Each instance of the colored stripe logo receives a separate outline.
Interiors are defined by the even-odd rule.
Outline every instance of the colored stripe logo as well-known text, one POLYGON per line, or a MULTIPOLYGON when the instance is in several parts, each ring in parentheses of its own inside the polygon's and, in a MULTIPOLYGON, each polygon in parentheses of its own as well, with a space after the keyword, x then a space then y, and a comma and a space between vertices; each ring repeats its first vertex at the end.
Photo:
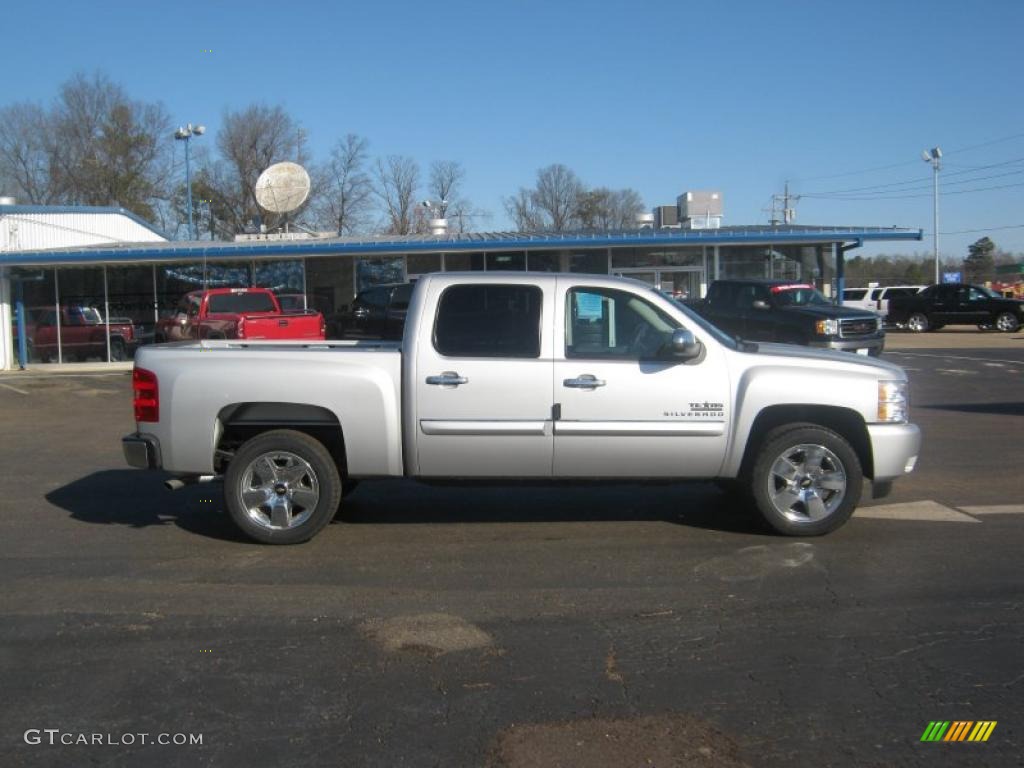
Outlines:
POLYGON ((983 742, 988 741, 998 721, 930 721, 919 741, 926 742, 936 742, 940 741, 949 742, 983 742))

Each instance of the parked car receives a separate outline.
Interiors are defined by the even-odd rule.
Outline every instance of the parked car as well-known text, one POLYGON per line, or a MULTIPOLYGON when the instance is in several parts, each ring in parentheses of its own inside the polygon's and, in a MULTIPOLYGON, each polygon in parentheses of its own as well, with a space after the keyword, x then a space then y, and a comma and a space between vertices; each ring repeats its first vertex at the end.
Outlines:
POLYGON ((850 308, 871 310, 875 311, 885 319, 888 313, 889 299, 895 296, 915 295, 927 287, 923 285, 910 285, 908 286, 871 286, 867 288, 844 288, 842 305, 850 308))
POLYGON ((57 359, 68 360, 84 360, 92 357, 107 360, 107 332, 109 327, 110 345, 110 361, 127 361, 139 345, 139 329, 127 318, 111 318, 109 323, 105 323, 101 312, 93 307, 77 305, 63 305, 58 310, 53 307, 29 308, 26 312, 26 334, 30 360, 34 357, 44 362, 57 359))
POLYGON ((191 292, 183 297, 174 314, 157 322, 155 337, 157 343, 190 339, 299 339, 324 340, 324 319, 318 311, 284 313, 272 291, 260 288, 222 288, 191 292))
POLYGON ((327 323, 327 339, 363 339, 400 340, 403 334, 407 311, 414 283, 400 283, 375 286, 359 292, 351 304, 329 319, 327 323))
POLYGON ((1017 332, 1024 321, 1024 301, 1005 298, 981 286, 959 283, 945 283, 931 286, 919 293, 911 296, 892 297, 889 306, 889 321, 901 327, 917 332, 936 330, 946 325, 976 325, 983 330, 995 329, 1004 332, 1017 332))
POLYGON ((413 293, 403 341, 257 345, 240 349, 228 342, 148 346, 139 351, 133 376, 136 431, 122 439, 128 465, 172 472, 169 488, 223 475, 225 507, 238 527, 257 541, 285 544, 308 540, 334 518, 344 493, 362 478, 411 476, 428 482, 622 479, 713 480, 743 488, 770 526, 785 535, 821 535, 842 526, 857 505, 865 476, 873 480, 875 496, 885 495, 893 480, 913 470, 920 447, 920 430, 908 421, 907 378, 901 367, 875 359, 785 345, 739 342, 640 281, 588 274, 433 273, 420 278, 413 293))
POLYGON ((868 310, 857 310, 835 306, 810 284, 774 280, 731 279, 715 281, 710 285, 705 299, 689 306, 727 333, 752 341, 771 341, 855 352, 876 357, 883 351, 885 338, 882 322, 877 314, 868 310))

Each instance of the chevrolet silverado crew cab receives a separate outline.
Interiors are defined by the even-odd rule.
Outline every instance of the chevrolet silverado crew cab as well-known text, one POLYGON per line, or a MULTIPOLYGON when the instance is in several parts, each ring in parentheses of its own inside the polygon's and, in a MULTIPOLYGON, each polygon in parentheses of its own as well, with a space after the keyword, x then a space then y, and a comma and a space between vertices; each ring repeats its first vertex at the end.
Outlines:
POLYGON ((834 305, 810 284, 774 280, 728 279, 712 282, 705 300, 689 305, 721 329, 737 337, 752 341, 770 341, 854 352, 878 357, 884 347, 885 335, 882 321, 876 313, 869 310, 856 310, 834 305))
POLYGON ((848 519, 860 499, 864 476, 872 479, 876 496, 886 493, 892 480, 913 470, 919 451, 919 430, 908 422, 907 377, 897 365, 843 353, 737 341, 645 283, 606 276, 497 272, 427 274, 413 291, 402 341, 273 342, 203 341, 143 347, 136 356, 133 380, 136 432, 122 439, 128 464, 173 473, 169 486, 222 476, 226 508, 237 525, 252 538, 273 544, 308 540, 334 518, 344 493, 362 478, 411 476, 425 481, 662 480, 716 480, 743 493, 778 533, 816 536, 834 530, 848 519))

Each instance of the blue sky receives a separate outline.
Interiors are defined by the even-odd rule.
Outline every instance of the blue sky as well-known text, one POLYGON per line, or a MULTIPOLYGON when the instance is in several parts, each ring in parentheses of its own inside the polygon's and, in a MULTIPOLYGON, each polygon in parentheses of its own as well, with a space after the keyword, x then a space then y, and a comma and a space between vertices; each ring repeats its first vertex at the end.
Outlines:
MULTIPOLYGON (((493 215, 482 228, 508 228, 501 198, 532 182, 538 167, 563 162, 590 184, 636 188, 649 206, 670 203, 685 189, 720 189, 724 194, 727 224, 764 224, 769 197, 789 179, 796 193, 827 193, 866 199, 805 197, 796 204, 798 224, 902 225, 931 231, 931 169, 920 158, 921 149, 938 145, 946 152, 939 231, 943 254, 965 255, 967 244, 987 233, 1005 250, 1024 252, 1024 72, 1019 50, 1024 24, 1024 4, 1016 0, 833 3, 829 2, 462 2, 234 2, 158 3, 137 2, 21 2, 5 8, 5 75, 0 104, 29 99, 49 104, 60 84, 76 71, 102 70, 140 100, 162 101, 176 122, 203 122, 215 133, 224 111, 257 101, 284 106, 304 127, 313 156, 322 159, 335 139, 351 131, 367 137, 374 155, 401 154, 416 157, 425 171, 435 159, 459 160, 467 170, 465 195, 493 215)), ((930 252, 926 242, 885 246, 886 252, 930 252)))

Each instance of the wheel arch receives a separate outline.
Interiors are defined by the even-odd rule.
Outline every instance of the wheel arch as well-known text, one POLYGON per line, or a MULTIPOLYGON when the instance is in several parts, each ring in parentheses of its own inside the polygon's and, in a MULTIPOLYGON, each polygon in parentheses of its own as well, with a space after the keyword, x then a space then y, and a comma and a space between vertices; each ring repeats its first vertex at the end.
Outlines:
POLYGON ((778 427, 789 424, 812 424, 832 430, 848 441, 859 459, 865 477, 873 478, 873 458, 870 439, 865 422, 860 414, 854 410, 837 406, 792 404, 767 406, 758 413, 747 436, 738 476, 745 477, 749 475, 758 452, 768 434, 778 427))
POLYGON ((324 407, 307 404, 283 402, 241 402, 224 406, 217 415, 214 445, 214 464, 216 471, 220 473, 224 471, 234 452, 241 444, 262 433, 279 429, 289 429, 303 433, 317 440, 325 446, 334 460, 342 477, 347 477, 347 464, 344 431, 336 414, 324 407))

